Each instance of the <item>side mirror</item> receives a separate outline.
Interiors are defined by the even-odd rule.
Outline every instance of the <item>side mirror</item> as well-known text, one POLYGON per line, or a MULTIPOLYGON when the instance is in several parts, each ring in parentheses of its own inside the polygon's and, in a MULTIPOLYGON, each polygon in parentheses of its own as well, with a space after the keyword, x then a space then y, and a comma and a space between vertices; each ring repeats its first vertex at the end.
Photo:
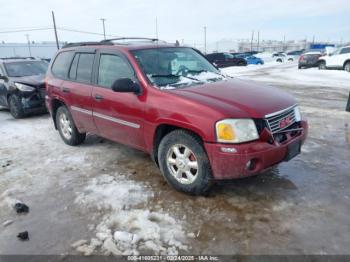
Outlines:
POLYGON ((115 92, 130 92, 138 94, 140 93, 140 88, 138 84, 129 78, 119 78, 121 79, 117 79, 112 85, 111 89, 115 92))
POLYGON ((3 81, 8 82, 8 80, 9 80, 7 76, 4 76, 0 74, 0 79, 5 80, 3 81))

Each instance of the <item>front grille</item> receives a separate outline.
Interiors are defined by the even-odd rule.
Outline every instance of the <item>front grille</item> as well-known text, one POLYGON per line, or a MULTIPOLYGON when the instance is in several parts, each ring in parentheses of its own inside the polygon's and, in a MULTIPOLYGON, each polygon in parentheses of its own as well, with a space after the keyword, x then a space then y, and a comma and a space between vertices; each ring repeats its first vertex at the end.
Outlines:
POLYGON ((295 109, 295 105, 284 110, 274 113, 270 114, 265 117, 265 120, 270 131, 274 134, 287 128, 294 124, 296 121, 294 107, 295 109))

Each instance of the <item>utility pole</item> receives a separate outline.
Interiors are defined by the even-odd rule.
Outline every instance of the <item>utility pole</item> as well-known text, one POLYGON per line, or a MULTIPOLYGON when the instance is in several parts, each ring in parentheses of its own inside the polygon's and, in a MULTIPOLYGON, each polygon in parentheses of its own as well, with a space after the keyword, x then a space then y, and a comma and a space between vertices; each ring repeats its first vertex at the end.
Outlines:
POLYGON ((158 37, 158 21, 156 16, 155 21, 155 27, 156 39, 160 39, 158 37))
POLYGON ((286 43, 285 45, 286 41, 286 38, 284 34, 283 41, 283 50, 281 51, 285 51, 286 47, 286 43))
POLYGON ((315 35, 313 35, 313 40, 312 42, 314 45, 315 41, 315 35))
POLYGON ((105 27, 105 23, 106 19, 104 18, 99 19, 102 21, 103 29, 104 40, 105 39, 106 39, 105 27))
POLYGON ((29 34, 24 35, 26 36, 28 45, 29 55, 31 57, 32 57, 31 48, 30 39, 29 38, 29 34))
POLYGON ((59 49, 59 44, 57 32, 55 17, 54 13, 52 10, 52 15, 54 30, 55 37, 57 49, 59 49))
POLYGON ((216 45, 216 51, 219 52, 219 42, 217 40, 216 45))
POLYGON ((254 34, 254 30, 252 31, 251 42, 251 46, 250 51, 253 51, 253 44, 254 34))
POLYGON ((258 37, 257 48, 257 52, 259 52, 259 47, 260 35, 260 31, 258 31, 258 37))
POLYGON ((207 28, 208 27, 204 26, 204 54, 208 53, 207 52, 207 28))

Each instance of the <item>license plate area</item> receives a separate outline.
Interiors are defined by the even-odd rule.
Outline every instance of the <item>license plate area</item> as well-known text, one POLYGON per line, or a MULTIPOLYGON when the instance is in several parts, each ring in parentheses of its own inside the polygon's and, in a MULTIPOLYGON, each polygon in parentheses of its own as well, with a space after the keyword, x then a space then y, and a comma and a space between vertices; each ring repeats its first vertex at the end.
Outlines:
POLYGON ((301 151, 301 141, 295 141, 287 146, 287 152, 284 161, 288 161, 292 159, 298 155, 301 151))

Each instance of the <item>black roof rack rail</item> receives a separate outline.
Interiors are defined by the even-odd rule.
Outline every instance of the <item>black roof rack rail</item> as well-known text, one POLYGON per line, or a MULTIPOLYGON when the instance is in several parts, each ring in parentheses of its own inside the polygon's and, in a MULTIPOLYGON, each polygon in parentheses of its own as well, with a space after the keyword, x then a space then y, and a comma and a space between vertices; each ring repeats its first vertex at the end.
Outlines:
POLYGON ((144 40, 154 42, 156 42, 161 41, 159 39, 155 38, 136 37, 121 37, 117 38, 107 39, 101 41, 101 43, 108 43, 113 41, 124 40, 144 40))
POLYGON ((109 44, 108 42, 104 43, 99 41, 100 42, 95 41, 97 42, 93 42, 89 41, 91 42, 81 42, 69 43, 65 44, 62 48, 76 47, 81 46, 98 45, 104 45, 108 44, 112 45, 113 43, 110 42, 109 44))

